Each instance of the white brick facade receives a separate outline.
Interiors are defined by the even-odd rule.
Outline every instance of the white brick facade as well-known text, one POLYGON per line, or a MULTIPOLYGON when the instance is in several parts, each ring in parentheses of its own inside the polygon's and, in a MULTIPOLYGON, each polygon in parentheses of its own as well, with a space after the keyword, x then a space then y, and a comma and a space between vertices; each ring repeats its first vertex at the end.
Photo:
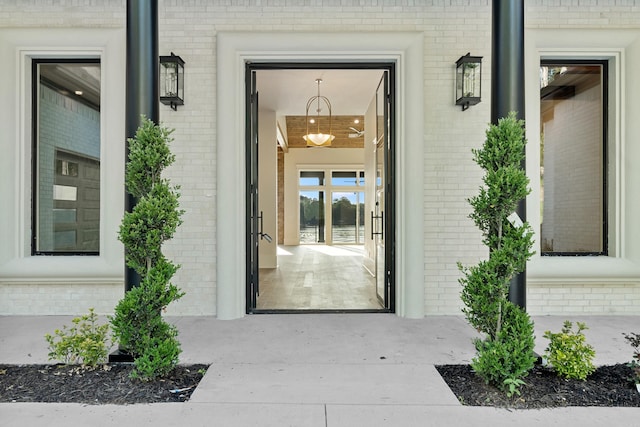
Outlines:
MULTIPOLYGON (((424 138, 407 143, 421 145, 423 171, 405 171, 405 180, 420 179, 421 195, 423 233, 422 268, 424 287, 424 314, 460 314, 458 260, 467 265, 487 256, 478 231, 468 218, 470 209, 466 199, 477 192, 482 173, 472 160, 471 149, 481 146, 490 116, 491 4, 489 0, 432 1, 390 0, 159 0, 159 54, 177 53, 185 60, 185 106, 173 111, 161 105, 161 122, 175 130, 172 148, 177 160, 167 175, 182 188, 181 205, 187 212, 175 238, 166 245, 166 255, 182 265, 174 280, 187 295, 168 309, 171 314, 217 314, 218 254, 233 242, 218 240, 218 191, 228 182, 218 182, 218 143, 218 125, 219 109, 228 107, 218 102, 218 33, 309 33, 320 27, 319 36, 334 33, 417 33, 423 35, 423 87, 409 90, 422 90, 424 138), (483 57, 483 101, 463 113, 454 104, 454 60, 468 52, 483 57)), ((553 260, 551 268, 538 259, 529 277, 528 309, 531 314, 589 313, 640 314, 640 260, 639 227, 632 222, 640 216, 640 207, 629 195, 640 193, 637 176, 620 166, 619 175, 621 220, 616 225, 618 254, 625 267, 620 278, 613 269, 603 277, 583 282, 562 268, 562 260, 553 260)), ((93 281, 85 277, 73 277, 70 284, 38 279, 27 273, 28 279, 20 278, 15 262, 28 262, 24 247, 24 233, 28 234, 28 203, 24 200, 15 210, 10 202, 0 209, 0 224, 5 248, 0 250, 0 314, 77 314, 92 306, 100 313, 109 313, 122 294, 122 259, 118 253, 119 243, 112 237, 105 258, 104 274, 93 281)), ((124 31, 126 20, 125 0, 30 0, 0 0, 0 52, 15 58, 20 42, 8 45, 4 36, 20 31, 42 36, 35 46, 41 48, 52 28, 67 33, 51 48, 78 47, 78 31, 114 31, 117 35, 116 47, 106 47, 103 63, 117 59, 120 69, 106 88, 124 100, 124 31)), ((636 1, 606 0, 576 1, 526 0, 525 31, 543 35, 533 49, 545 49, 545 33, 559 30, 596 31, 625 30, 626 43, 595 37, 592 49, 620 48, 625 62, 617 66, 640 65, 640 4, 636 1)), ((26 172, 9 163, 24 164, 26 152, 18 146, 25 141, 18 128, 0 141, 5 156, 0 162, 0 190, 12 200, 20 200, 26 188, 15 181, 28 182, 26 172)), ((640 151, 626 142, 640 133, 633 118, 640 116, 640 105, 630 91, 640 92, 632 77, 623 80, 620 140, 621 166, 640 161, 640 151)), ((2 81, 10 81, 0 88, 3 99, 18 99, 22 93, 16 90, 19 66, 2 69, 2 81)), ((535 143, 535 104, 528 92, 527 117, 530 145, 535 143)), ((120 148, 102 158, 102 165, 116 175, 122 174, 122 165, 108 164, 119 160, 120 148)), ((123 103, 103 121, 123 129, 125 107, 123 103)), ((0 125, 14 128, 20 119, 4 107, 0 125)), ((111 201, 122 207, 121 184, 116 180, 111 201)), ((528 148, 528 169, 535 171, 537 146, 528 148)), ((537 83, 536 66, 527 68, 528 89, 537 83)), ((529 201, 530 221, 536 220, 536 190, 529 201)), ((114 236, 120 217, 105 225, 105 234, 114 236)), ((116 144, 122 141, 116 136, 102 142, 116 144)), ((244 160, 238 159, 237 168, 244 168, 244 160)))

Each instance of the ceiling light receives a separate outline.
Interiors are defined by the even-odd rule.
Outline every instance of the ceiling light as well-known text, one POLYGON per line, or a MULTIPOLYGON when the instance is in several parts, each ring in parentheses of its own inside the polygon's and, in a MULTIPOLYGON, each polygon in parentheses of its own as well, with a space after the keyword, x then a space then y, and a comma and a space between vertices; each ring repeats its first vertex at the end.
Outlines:
POLYGON ((83 95, 83 91, 81 90, 77 90, 76 89, 75 94, 79 96, 83 95))
POLYGON ((326 147, 331 146, 331 142, 336 138, 331 132, 332 119, 331 110, 331 105, 327 97, 320 95, 320 87, 321 79, 316 79, 317 87, 317 95, 312 97, 307 101, 306 110, 306 115, 307 131, 303 138, 307 143, 307 146, 318 147, 326 147), (327 134, 320 132, 320 114, 322 110, 320 106, 320 101, 324 102, 328 109, 328 132, 327 134), (309 133, 309 108, 316 102, 316 118, 317 128, 316 133, 309 133))
POLYGON ((359 124, 360 123, 359 119, 355 119, 354 122, 354 124, 359 124))

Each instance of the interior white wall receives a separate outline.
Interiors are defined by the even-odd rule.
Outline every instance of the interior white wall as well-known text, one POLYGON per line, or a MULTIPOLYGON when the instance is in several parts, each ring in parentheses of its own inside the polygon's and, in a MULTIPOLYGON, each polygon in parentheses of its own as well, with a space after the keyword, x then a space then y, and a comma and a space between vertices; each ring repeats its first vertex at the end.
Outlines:
POLYGON ((277 237, 278 233, 277 226, 277 166, 276 115, 274 111, 259 111, 258 126, 258 175, 258 209, 262 214, 262 231, 273 239, 271 243, 264 239, 259 239, 259 268, 277 268, 277 237))

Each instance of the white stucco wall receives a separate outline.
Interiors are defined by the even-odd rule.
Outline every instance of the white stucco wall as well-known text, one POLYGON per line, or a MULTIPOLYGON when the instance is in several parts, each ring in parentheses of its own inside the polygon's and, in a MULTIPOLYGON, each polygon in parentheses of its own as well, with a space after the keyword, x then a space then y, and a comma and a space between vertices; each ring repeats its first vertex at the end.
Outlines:
MULTIPOLYGON (((183 266, 174 279, 187 295, 168 309, 170 314, 217 314, 223 318, 242 316, 244 282, 225 267, 237 270, 244 263, 243 241, 238 241, 238 211, 243 215, 243 185, 229 178, 243 173, 243 123, 223 122, 220 118, 242 116, 241 104, 232 101, 243 97, 242 69, 232 68, 230 75, 220 59, 220 34, 234 35, 257 45, 264 34, 288 36, 287 51, 276 45, 246 54, 291 60, 291 53, 322 52, 351 60, 369 48, 369 55, 394 56, 400 49, 389 44, 396 34, 409 34, 419 40, 421 55, 414 63, 411 55, 398 56, 403 74, 399 76, 397 90, 404 98, 418 95, 423 102, 405 107, 396 119, 402 164, 398 181, 402 221, 398 221, 399 295, 415 295, 399 304, 400 315, 460 314, 458 261, 469 264, 487 256, 478 231, 467 217, 470 211, 466 199, 476 193, 482 173, 472 160, 470 149, 481 146, 490 116, 491 4, 485 0, 469 0, 461 3, 351 0, 318 2, 266 0, 258 3, 241 2, 230 8, 225 1, 159 1, 160 55, 173 51, 185 60, 185 104, 176 111, 161 105, 161 122, 175 130, 172 148, 178 161, 167 173, 174 183, 181 185, 184 222, 164 252, 183 266), (454 62, 467 52, 484 57, 483 102, 463 112, 454 105, 454 62), (332 47, 331 38, 341 37, 341 47, 332 47), (314 35, 315 23, 322 22, 322 31, 314 35), (236 192, 241 197, 229 199, 225 192, 236 192)), ((0 205, 0 234, 6 242, 0 245, 0 313, 77 314, 94 305, 99 313, 109 313, 123 292, 123 251, 115 236, 123 208, 124 106, 125 1, 79 0, 69 7, 61 0, 0 0, 0 52, 6 60, 0 72, 1 99, 14 100, 0 105, 1 146, 0 169, 0 193, 11 202, 0 205), (99 55, 103 62, 103 106, 101 128, 103 179, 101 217, 103 221, 100 257, 66 260, 29 257, 30 217, 30 140, 25 55, 40 54, 99 55)), ((578 7, 568 7, 551 0, 526 3, 526 67, 528 150, 527 163, 533 191, 528 201, 528 219, 539 234, 539 186, 537 69, 541 55, 593 55, 611 58, 617 68, 615 142, 612 206, 612 256, 593 259, 534 258, 528 269, 529 312, 534 313, 640 313, 640 221, 640 198, 640 168, 633 167, 640 159, 640 121, 640 101, 633 94, 640 93, 640 83, 633 76, 640 65, 640 5, 610 0, 587 0, 578 7)), ((236 68, 242 57, 231 58, 236 68)))

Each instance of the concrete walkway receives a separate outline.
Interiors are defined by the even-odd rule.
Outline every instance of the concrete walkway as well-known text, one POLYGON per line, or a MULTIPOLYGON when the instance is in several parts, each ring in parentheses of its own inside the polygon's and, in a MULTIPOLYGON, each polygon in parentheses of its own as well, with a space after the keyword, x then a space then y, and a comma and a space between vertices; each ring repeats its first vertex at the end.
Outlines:
MULTIPOLYGON (((183 351, 181 363, 208 363, 212 364, 189 402, 122 406, 100 405, 17 403, 0 403, 0 426, 228 426, 308 426, 312 427, 439 426, 623 426, 640 425, 640 408, 567 408, 547 410, 511 410, 462 406, 435 370, 434 364, 468 363, 475 353, 471 341, 477 335, 461 316, 437 316, 416 320, 403 319, 387 314, 301 314, 297 315, 255 315, 232 321, 221 321, 211 317, 179 317, 170 319, 179 327, 183 351)), ((542 337, 545 330, 559 331, 565 319, 586 322, 590 329, 584 334, 596 350, 596 364, 603 365, 630 361, 633 351, 622 336, 622 332, 640 332, 640 316, 552 317, 535 317, 538 353, 542 353, 547 342, 542 337)), ((71 317, 56 316, 38 317, 0 316, 0 363, 47 363, 47 349, 43 335, 71 322, 71 317)))

